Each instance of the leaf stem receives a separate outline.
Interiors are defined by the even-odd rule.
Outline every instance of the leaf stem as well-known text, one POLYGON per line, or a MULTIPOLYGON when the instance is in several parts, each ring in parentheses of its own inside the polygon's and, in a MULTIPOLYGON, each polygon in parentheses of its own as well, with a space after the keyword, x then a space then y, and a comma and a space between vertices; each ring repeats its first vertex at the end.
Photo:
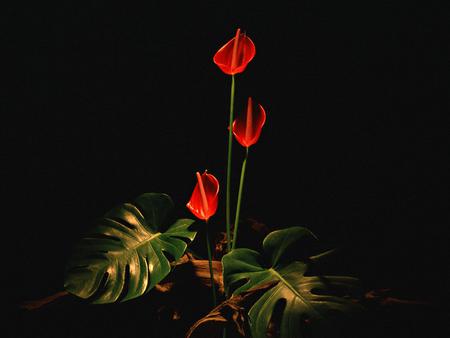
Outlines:
POLYGON ((216 297, 215 286, 214 276, 212 262, 212 257, 210 244, 209 233, 209 229, 208 222, 204 222, 206 223, 206 241, 208 256, 209 266, 211 283, 213 300, 213 306, 215 307, 217 303, 216 297))
POLYGON ((227 171, 226 190, 226 223, 227 245, 227 251, 230 252, 231 248, 231 235, 230 230, 231 214, 230 207, 231 173, 232 151, 232 142, 233 138, 232 127, 234 116, 234 107, 235 85, 235 78, 234 73, 231 77, 232 81, 231 83, 230 104, 229 124, 228 143, 227 171))
POLYGON ((249 149, 250 148, 246 147, 246 151, 244 159, 242 164, 240 180, 238 195, 237 203, 235 220, 234 225, 234 229, 232 246, 232 250, 234 250, 236 245, 237 239, 238 227, 240 211, 242 196, 243 187, 245 175, 246 165, 248 157, 249 149))

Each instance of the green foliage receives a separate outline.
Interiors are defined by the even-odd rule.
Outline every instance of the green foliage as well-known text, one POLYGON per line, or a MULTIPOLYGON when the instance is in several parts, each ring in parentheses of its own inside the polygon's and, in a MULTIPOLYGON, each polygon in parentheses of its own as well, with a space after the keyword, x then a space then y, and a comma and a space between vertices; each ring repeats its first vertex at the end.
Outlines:
POLYGON ((341 276, 305 276, 309 265, 309 261, 293 260, 287 253, 288 249, 292 249, 294 244, 301 239, 314 235, 307 229, 302 227, 292 227, 275 231, 266 236, 263 242, 263 253, 261 254, 253 250, 242 248, 236 249, 224 256, 222 260, 224 272, 223 276, 226 289, 230 291, 235 288, 233 294, 237 295, 243 292, 270 282, 278 282, 275 286, 264 293, 253 305, 248 312, 251 332, 254 338, 265 338, 270 327, 272 317, 278 321, 276 324, 278 333, 281 338, 296 337, 305 337, 306 323, 316 323, 322 320, 332 317, 336 314, 347 314, 362 308, 353 302, 348 297, 335 295, 335 291, 339 290, 347 295, 359 292, 359 282, 356 278, 341 276))
POLYGON ((104 215, 92 230, 84 236, 76 246, 74 252, 66 267, 65 290, 82 298, 87 298, 94 303, 108 303, 128 300, 143 295, 168 275, 171 269, 170 260, 165 256, 166 252, 176 260, 183 255, 187 247, 186 241, 192 241, 197 233, 188 229, 194 221, 189 219, 180 219, 168 227, 165 223, 169 212, 173 207, 173 203, 169 195, 156 193, 147 193, 140 196, 132 203, 125 203, 113 209, 104 215))

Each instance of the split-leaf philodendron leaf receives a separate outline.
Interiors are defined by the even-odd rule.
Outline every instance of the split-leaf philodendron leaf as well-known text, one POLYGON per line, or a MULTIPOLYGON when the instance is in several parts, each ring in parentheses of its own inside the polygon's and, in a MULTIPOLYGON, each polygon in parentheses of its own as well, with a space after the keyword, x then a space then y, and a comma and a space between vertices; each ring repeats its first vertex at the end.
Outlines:
POLYGON ((188 219, 179 219, 172 225, 165 224, 169 212, 173 207, 173 203, 169 195, 157 193, 147 193, 140 196, 132 203, 125 203, 113 209, 104 215, 90 232, 83 237, 75 248, 74 253, 67 266, 65 281, 65 289, 71 293, 82 298, 88 298, 94 303, 108 303, 128 300, 143 295, 168 275, 171 269, 169 259, 165 256, 166 252, 177 261, 184 253, 188 242, 194 239, 196 232, 189 230, 189 226, 195 221, 188 219))
POLYGON ((275 316, 278 320, 277 327, 280 338, 305 337, 305 324, 326 319, 330 314, 354 312, 362 308, 346 297, 334 295, 330 290, 339 290, 351 295, 356 294, 360 289, 358 280, 352 277, 338 276, 304 276, 308 268, 308 262, 290 259, 286 253, 291 246, 303 237, 314 236, 309 230, 303 227, 293 227, 275 231, 266 236, 263 242, 263 253, 261 254, 253 250, 242 248, 236 249, 224 256, 222 260, 224 273, 223 277, 226 290, 231 291, 235 288, 233 294, 237 295, 245 291, 272 281, 278 282, 275 286, 263 294, 253 305, 248 312, 250 328, 253 338, 265 338, 272 324, 271 320, 274 314, 281 305, 283 306, 281 315, 275 316))

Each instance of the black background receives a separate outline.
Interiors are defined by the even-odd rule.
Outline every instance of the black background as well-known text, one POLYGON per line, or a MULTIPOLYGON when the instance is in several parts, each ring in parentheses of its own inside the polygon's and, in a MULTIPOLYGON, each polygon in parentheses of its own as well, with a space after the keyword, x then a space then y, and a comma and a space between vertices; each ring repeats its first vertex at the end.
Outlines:
MULTIPOLYGON (((73 244, 95 219, 116 205, 146 192, 167 192, 174 200, 178 216, 191 217, 185 207, 195 183, 195 172, 207 169, 219 178, 224 193, 230 79, 211 60, 216 50, 233 37, 238 26, 256 42, 256 57, 236 80, 236 113, 244 109, 248 95, 267 109, 267 121, 259 142, 250 149, 242 216, 255 218, 273 228, 302 225, 316 233, 326 247, 344 247, 343 271, 361 277, 367 289, 385 287, 405 290, 412 298, 448 298, 448 134, 449 34, 449 12, 431 2, 416 8, 412 3, 382 1, 372 2, 306 1, 275 4, 174 2, 137 4, 123 2, 119 5, 104 1, 20 4, 2 10, 4 70, 2 95, 2 219, 5 297, 14 304, 62 290, 64 265, 73 244)), ((236 186, 243 151, 237 142, 234 147, 234 182, 236 186)), ((224 194, 212 224, 219 231, 224 223, 224 194)))

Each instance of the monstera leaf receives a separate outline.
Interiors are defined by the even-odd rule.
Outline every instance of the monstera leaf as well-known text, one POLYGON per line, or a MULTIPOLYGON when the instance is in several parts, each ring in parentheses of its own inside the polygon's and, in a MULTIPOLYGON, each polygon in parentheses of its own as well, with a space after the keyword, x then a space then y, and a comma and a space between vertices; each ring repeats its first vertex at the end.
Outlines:
POLYGON ((277 333, 281 338, 300 337, 305 337, 305 328, 306 324, 317 322, 337 313, 348 313, 361 308, 349 299, 341 295, 336 295, 336 290, 342 293, 351 294, 359 291, 359 284, 357 279, 351 277, 337 276, 305 276, 308 266, 308 262, 290 259, 291 254, 287 254, 292 245, 304 237, 314 236, 308 229, 301 227, 292 227, 286 229, 275 231, 266 236, 263 242, 263 254, 244 248, 236 249, 224 256, 222 260, 224 272, 223 276, 226 290, 231 291, 235 288, 233 294, 237 295, 243 292, 270 282, 278 282, 275 286, 264 293, 253 305, 248 312, 250 328, 253 338, 267 337, 267 333, 274 325, 272 320, 276 320, 277 333))
POLYGON ((164 278, 171 270, 169 258, 178 259, 183 255, 187 246, 186 242, 194 239, 196 232, 189 230, 189 226, 195 221, 188 219, 180 219, 170 226, 165 225, 166 218, 173 205, 171 198, 167 194, 151 193, 140 195, 133 203, 126 203, 115 208, 104 215, 90 232, 83 237, 75 248, 74 253, 67 266, 65 282, 65 290, 82 298, 88 298, 94 303, 108 303, 128 300, 143 295, 164 278))

